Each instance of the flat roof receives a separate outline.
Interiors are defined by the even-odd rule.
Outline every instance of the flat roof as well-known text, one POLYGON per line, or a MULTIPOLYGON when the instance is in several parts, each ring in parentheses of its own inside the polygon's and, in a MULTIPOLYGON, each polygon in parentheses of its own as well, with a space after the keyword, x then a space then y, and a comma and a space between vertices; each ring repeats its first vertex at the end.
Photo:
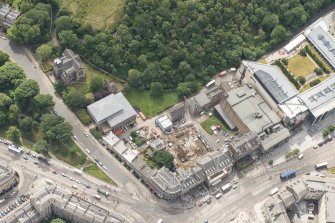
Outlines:
POLYGON ((288 52, 293 51, 291 50, 298 46, 304 41, 306 40, 306 37, 302 34, 300 34, 297 36, 287 44, 284 48, 285 51, 288 52))
POLYGON ((254 132, 258 134, 262 132, 267 128, 279 123, 280 119, 279 117, 269 106, 263 99, 256 91, 256 90, 247 86, 242 86, 244 87, 237 88, 229 92, 228 95, 227 101, 235 112, 249 129, 254 132))
POLYGON ((278 104, 293 97, 298 94, 297 90, 292 84, 277 67, 272 65, 253 62, 248 61, 246 64, 253 71, 254 75, 257 80, 276 103, 278 104))
POLYGON ((312 43, 329 63, 334 69, 335 67, 335 42, 334 37, 332 37, 330 33, 324 30, 321 26, 317 26, 308 33, 307 36, 308 40, 312 43))
POLYGON ((103 123, 101 122, 107 121, 110 126, 112 127, 129 118, 133 116, 136 116, 136 112, 132 106, 130 105, 128 101, 121 92, 120 92, 116 94, 112 94, 88 106, 87 107, 87 108, 95 122, 98 124, 103 123))
POLYGON ((325 195, 326 203, 326 216, 327 222, 335 222, 335 193, 329 192, 328 191, 325 195))
POLYGON ((334 109, 335 107, 335 74, 334 74, 330 76, 330 77, 319 84, 298 95, 298 96, 313 115, 314 117, 318 117, 323 114, 334 109))
POLYGON ((292 98, 279 105, 279 107, 285 115, 291 119, 304 112, 308 110, 308 109, 303 102, 298 96, 296 96, 292 98))
POLYGON ((214 107, 215 109, 225 122, 229 127, 231 129, 237 128, 236 127, 236 125, 234 123, 227 114, 226 115, 222 108, 220 104, 219 104, 214 107))

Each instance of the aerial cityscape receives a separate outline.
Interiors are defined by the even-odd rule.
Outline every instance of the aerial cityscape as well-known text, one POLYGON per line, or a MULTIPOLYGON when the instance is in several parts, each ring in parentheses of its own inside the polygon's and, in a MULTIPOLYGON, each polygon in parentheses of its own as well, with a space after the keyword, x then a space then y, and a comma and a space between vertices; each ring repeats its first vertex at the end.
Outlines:
POLYGON ((335 223, 335 115, 335 0, 246 0, 218 0, 214 1, 170 0, 2 0, 0 7, 0 223, 7 223, 273 223, 335 223))

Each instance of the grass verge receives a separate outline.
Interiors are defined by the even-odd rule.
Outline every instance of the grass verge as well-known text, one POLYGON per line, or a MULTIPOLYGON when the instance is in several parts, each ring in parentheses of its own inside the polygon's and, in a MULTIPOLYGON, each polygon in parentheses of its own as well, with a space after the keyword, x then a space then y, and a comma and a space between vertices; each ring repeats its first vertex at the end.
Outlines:
POLYGON ((201 123, 202 128, 208 133, 212 135, 213 133, 212 129, 211 128, 212 124, 213 125, 219 124, 221 126, 221 130, 228 131, 226 132, 230 131, 229 127, 224 123, 217 118, 217 117, 213 115, 213 116, 210 117, 206 120, 201 123))
POLYGON ((333 174, 335 175, 335 167, 330 167, 332 168, 328 168, 327 172, 328 170, 328 173, 333 174))
POLYGON ((176 93, 171 91, 165 91, 162 96, 158 98, 154 98, 150 96, 149 91, 130 91, 125 94, 126 97, 130 103, 132 105, 139 108, 147 117, 152 117, 156 115, 170 107, 174 105, 178 102, 178 98, 176 93))
POLYGON ((87 159, 87 157, 85 153, 74 143, 72 139, 64 143, 52 145, 50 151, 52 154, 56 156, 56 158, 69 164, 75 167, 80 169, 85 163, 87 159))
POLYGON ((75 17, 81 18, 86 22, 90 24, 97 29, 103 29, 111 27, 115 23, 120 19, 123 13, 124 6, 125 2, 124 0, 81 0, 77 1, 71 0, 61 0, 61 6, 66 8, 73 13, 75 17))
POLYGON ((96 164, 91 161, 89 161, 84 168, 83 171, 105 182, 111 184, 116 185, 116 183, 103 172, 96 164))
POLYGON ((305 77, 309 74, 313 73, 315 68, 317 67, 309 57, 307 56, 304 57, 298 54, 288 59, 288 69, 296 76, 300 76, 305 77))

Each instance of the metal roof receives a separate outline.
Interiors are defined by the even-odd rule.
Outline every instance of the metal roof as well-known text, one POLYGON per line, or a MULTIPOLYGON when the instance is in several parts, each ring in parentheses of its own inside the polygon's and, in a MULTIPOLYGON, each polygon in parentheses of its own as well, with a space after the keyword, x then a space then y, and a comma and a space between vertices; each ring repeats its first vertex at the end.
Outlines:
POLYGON ((302 34, 300 34, 297 36, 287 44, 284 48, 285 51, 288 52, 292 51, 295 47, 299 46, 302 42, 306 40, 306 37, 302 34))
POLYGON ((116 94, 112 94, 88 106, 87 107, 88 110, 95 122, 99 124, 105 121, 107 121, 110 126, 112 127, 127 119, 133 117, 131 116, 136 116, 136 112, 132 106, 129 103, 122 93, 121 92, 116 94))
POLYGON ((281 103, 293 97, 299 93, 291 83, 277 67, 272 65, 253 62, 247 62, 247 66, 254 72, 254 75, 257 80, 277 104, 281 103))
POLYGON ((334 37, 332 37, 330 33, 326 32, 324 29, 319 26, 317 26, 306 35, 309 40, 318 50, 329 63, 334 69, 335 67, 335 42, 334 37))
POLYGON ((314 117, 318 117, 328 111, 330 111, 335 108, 335 74, 334 74, 319 84, 298 95, 298 96, 308 108, 313 115, 314 117))
POLYGON ((263 99, 256 91, 256 90, 247 86, 242 86, 244 87, 237 88, 229 92, 228 95, 227 101, 235 112, 243 122, 250 130, 258 134, 262 132, 267 128, 279 123, 280 119, 279 117, 269 106, 263 99))

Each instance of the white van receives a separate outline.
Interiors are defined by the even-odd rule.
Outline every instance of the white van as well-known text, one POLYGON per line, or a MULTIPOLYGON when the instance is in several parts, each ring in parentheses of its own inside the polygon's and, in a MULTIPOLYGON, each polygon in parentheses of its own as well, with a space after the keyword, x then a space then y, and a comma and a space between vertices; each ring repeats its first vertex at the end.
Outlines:
POLYGON ((78 189, 77 185, 72 185, 72 188, 77 189, 78 189))
POLYGON ((222 197, 222 193, 218 193, 215 195, 216 199, 220 199, 222 197))
POLYGON ((156 222, 159 223, 163 223, 163 221, 164 220, 160 219, 156 222))
POLYGON ((298 156, 299 161, 300 160, 305 156, 301 153, 299 156, 298 156))
POLYGON ((270 191, 269 196, 271 196, 275 194, 279 191, 278 187, 276 187, 270 191))
POLYGON ((49 179, 44 180, 47 182, 45 183, 52 185, 50 184, 54 184, 52 183, 54 182, 49 179))

